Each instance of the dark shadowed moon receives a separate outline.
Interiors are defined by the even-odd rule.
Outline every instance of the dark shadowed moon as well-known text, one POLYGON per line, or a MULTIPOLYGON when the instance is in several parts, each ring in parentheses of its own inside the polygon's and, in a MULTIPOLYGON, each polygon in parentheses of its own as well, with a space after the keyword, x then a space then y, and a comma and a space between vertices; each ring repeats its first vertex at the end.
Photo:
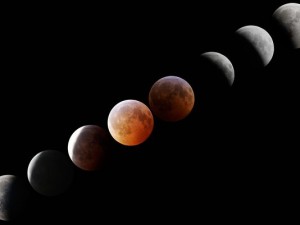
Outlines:
POLYGON ((285 36, 287 41, 289 41, 292 47, 296 48, 300 48, 300 4, 296 3, 288 3, 281 6, 275 10, 272 16, 272 17, 279 29, 279 32, 282 32, 283 36, 285 36))
POLYGON ((45 150, 35 155, 31 160, 28 167, 27 174, 28 179, 30 184, 34 190, 40 194, 47 196, 55 196, 61 194, 67 190, 71 184, 73 180, 74 173, 72 164, 69 158, 61 152, 56 150, 45 150))
POLYGON ((250 65, 252 60, 253 61, 257 60, 258 63, 263 66, 267 66, 271 60, 273 56, 274 52, 274 45, 273 40, 269 33, 267 31, 260 27, 252 25, 248 25, 240 28, 236 30, 235 34, 240 37, 240 40, 246 42, 243 44, 249 44, 247 45, 249 46, 245 47, 245 52, 242 53, 245 54, 254 54, 254 57, 250 58, 247 58, 247 56, 241 55, 239 57, 243 58, 243 57, 249 61, 250 65))
POLYGON ((27 184, 20 178, 16 176, 12 175, 4 175, 0 176, 0 220, 6 221, 10 221, 15 219, 16 218, 21 215, 22 211, 23 211, 29 196, 29 190, 27 184))
MULTIPOLYGON (((234 70, 233 66, 231 62, 227 57, 220 53, 216 52, 205 52, 200 56, 207 60, 207 62, 211 64, 221 72, 227 80, 229 86, 232 86, 234 79, 235 73, 234 75, 234 70)), ((210 72, 209 70, 208 73, 210 72)))
POLYGON ((124 145, 131 146, 137 145, 143 143, 149 137, 152 132, 154 125, 154 121, 153 116, 149 108, 143 103, 139 101, 135 100, 124 100, 115 105, 111 110, 108 117, 108 128, 111 135, 116 141, 124 145))
POLYGON ((149 102, 150 108, 155 116, 165 121, 173 122, 178 121, 183 119, 189 115, 193 108, 195 99, 193 90, 189 83, 185 80, 177 76, 167 76, 162 78, 161 78, 154 83, 151 88, 149 94, 149 102))
POLYGON ((81 127, 74 131, 69 140, 68 145, 68 153, 73 163, 78 167, 84 170, 91 171, 99 169, 103 167, 109 150, 109 143, 110 137, 107 131, 100 127, 96 125, 87 125, 81 127))

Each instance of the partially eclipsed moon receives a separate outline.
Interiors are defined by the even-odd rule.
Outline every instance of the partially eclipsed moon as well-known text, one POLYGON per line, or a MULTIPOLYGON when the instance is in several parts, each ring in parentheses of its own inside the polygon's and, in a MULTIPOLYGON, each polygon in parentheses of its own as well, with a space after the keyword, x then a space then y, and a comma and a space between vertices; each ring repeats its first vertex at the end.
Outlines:
POLYGON ((272 38, 268 32, 262 28, 257 26, 252 25, 248 25, 240 28, 236 31, 236 35, 237 34, 250 44, 255 50, 263 66, 264 66, 268 65, 272 58, 274 53, 274 44, 272 38))
POLYGON ((74 164, 78 167, 84 170, 90 171, 94 170, 99 169, 103 166, 107 156, 109 147, 109 135, 106 130, 98 126, 94 125, 87 125, 81 127, 74 131, 69 140, 68 145, 68 152, 71 159, 74 164))
POLYGON ((193 90, 189 83, 185 80, 177 76, 166 76, 156 81, 152 86, 149 93, 149 100, 150 108, 157 117, 163 120, 173 122, 178 121, 183 119, 189 115, 193 108, 195 99, 193 90))
POLYGON ((45 150, 35 155, 31 160, 28 166, 27 175, 30 184, 34 190, 40 194, 47 196, 55 196, 61 194, 67 190, 71 184, 73 179, 73 166, 71 162, 68 157, 59 151, 53 150, 45 150))
POLYGON ((225 56, 217 52, 205 52, 207 53, 203 53, 201 56, 209 61, 217 67, 223 74, 226 78, 228 82, 229 86, 233 86, 232 85, 234 81, 234 69, 232 64, 230 60, 225 56))
POLYGON ((290 40, 291 43, 294 48, 300 48, 300 4, 294 3, 288 3, 281 6, 275 10, 272 17, 286 35, 290 40))
POLYGON ((108 128, 110 133, 115 140, 124 145, 131 146, 137 145, 143 143, 149 137, 152 132, 154 125, 154 121, 153 116, 149 108, 143 103, 139 101, 135 100, 124 100, 115 105, 111 110, 108 117, 108 128))

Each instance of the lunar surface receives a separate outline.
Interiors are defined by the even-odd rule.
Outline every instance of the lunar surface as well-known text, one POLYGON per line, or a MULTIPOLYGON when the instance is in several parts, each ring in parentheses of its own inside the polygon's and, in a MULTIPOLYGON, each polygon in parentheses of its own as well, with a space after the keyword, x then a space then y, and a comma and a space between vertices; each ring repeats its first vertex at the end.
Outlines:
POLYGON ((189 83, 185 80, 177 76, 166 76, 156 81, 152 86, 149 93, 149 102, 150 108, 155 116, 165 121, 173 122, 181 120, 185 118, 189 115, 193 108, 195 99, 193 90, 189 83))
MULTIPOLYGON (((236 31, 237 36, 238 35, 252 46, 257 54, 257 56, 260 60, 263 66, 264 66, 268 65, 272 58, 274 53, 274 44, 272 38, 268 32, 262 28, 257 26, 252 25, 248 25, 240 28, 236 31)), ((239 57, 243 57, 242 55, 239 57)))
POLYGON ((226 78, 228 82, 229 86, 232 86, 234 79, 235 73, 234 75, 234 70, 233 66, 231 62, 227 57, 220 53, 216 52, 207 52, 200 55, 216 67, 226 78))
POLYGON ((25 182, 20 178, 16 176, 12 175, 3 175, 1 176, 0 177, 0 220, 6 221, 10 221, 15 219, 16 217, 20 216, 26 205, 26 201, 28 200, 29 192, 29 190, 25 182))
POLYGON ((68 145, 68 153, 73 163, 78 167, 84 170, 91 171, 99 169, 104 165, 106 157, 108 153, 109 147, 109 136, 108 132, 101 127, 94 125, 87 125, 79 128, 72 134, 69 140, 68 145))
POLYGON ((40 194, 47 196, 55 196, 61 194, 67 190, 71 184, 73 180, 74 173, 72 164, 69 158, 61 152, 56 150, 45 150, 35 155, 31 160, 28 167, 27 174, 28 179, 30 184, 34 190, 40 194))
POLYGON ((139 101, 135 100, 124 100, 115 105, 111 110, 108 117, 108 128, 111 135, 116 141, 124 145, 131 146, 138 145, 146 141, 151 134, 154 126, 154 121, 152 113, 148 107, 143 103, 139 101))
POLYGON ((280 27, 281 31, 285 33, 286 37, 288 37, 291 44, 294 48, 300 48, 300 4, 294 3, 288 3, 281 6, 275 10, 272 17, 278 26, 280 27))

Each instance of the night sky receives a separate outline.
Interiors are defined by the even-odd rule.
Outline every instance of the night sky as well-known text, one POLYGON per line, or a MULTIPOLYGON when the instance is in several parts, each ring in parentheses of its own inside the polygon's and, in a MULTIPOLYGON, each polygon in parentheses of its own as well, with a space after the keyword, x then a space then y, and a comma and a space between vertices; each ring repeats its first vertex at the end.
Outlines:
POLYGON ((81 170, 74 165, 75 176, 73 184, 67 192, 55 197, 45 197, 31 190, 27 209, 14 223, 19 224, 38 222, 83 222, 88 225, 93 221, 101 223, 172 223, 181 221, 185 224, 202 222, 246 221, 262 216, 266 219, 278 217, 274 213, 282 207, 279 202, 288 198, 293 189, 297 170, 296 157, 296 132, 299 122, 299 112, 297 108, 299 92, 296 79, 299 75, 299 50, 288 49, 273 25, 271 17, 275 10, 287 1, 278 1, 267 4, 252 1, 237 4, 226 1, 208 3, 141 3, 137 4, 119 3, 92 5, 43 6, 39 9, 32 8, 27 11, 11 9, 3 22, 1 53, 1 126, 0 175, 11 174, 22 177, 27 182, 27 167, 32 157, 40 151, 51 149, 61 151, 67 155, 67 145, 70 135, 80 126, 92 124, 107 128, 107 117, 112 107, 122 100, 135 99, 148 104, 148 94, 153 83, 163 76, 176 75, 189 82, 195 92, 195 106, 190 116, 176 123, 160 121, 156 116, 153 133, 143 144, 132 147, 123 146, 112 139, 112 153, 109 163, 100 171, 88 172, 81 170), (244 25, 256 25, 265 29, 273 38, 275 49, 274 55, 269 65, 259 68, 246 67, 233 60, 244 58, 247 63, 247 55, 235 56, 234 32, 244 25), (228 57, 234 66, 236 78, 232 87, 227 89, 212 80, 201 66, 200 55, 208 51, 216 51, 228 57))

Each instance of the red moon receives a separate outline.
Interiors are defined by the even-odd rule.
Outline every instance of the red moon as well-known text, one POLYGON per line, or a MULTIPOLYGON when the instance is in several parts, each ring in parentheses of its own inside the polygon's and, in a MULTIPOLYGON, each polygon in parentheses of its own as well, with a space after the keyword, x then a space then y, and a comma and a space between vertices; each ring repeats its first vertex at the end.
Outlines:
POLYGON ((78 167, 84 170, 91 171, 99 169, 103 166, 109 147, 109 135, 106 130, 98 126, 94 125, 86 125, 81 127, 74 131, 69 140, 68 145, 68 152, 71 159, 74 164, 78 167))
POLYGON ((137 145, 143 143, 149 137, 152 132, 154 125, 154 121, 153 116, 149 108, 143 103, 139 101, 135 100, 124 100, 115 105, 111 110, 108 117, 108 128, 110 133, 115 140, 120 143, 124 145, 131 146, 137 145))
POLYGON ((149 100, 150 108, 155 116, 163 120, 173 122, 181 120, 185 118, 193 110, 194 104, 195 99, 193 90, 189 83, 183 79, 179 77, 175 76, 166 76, 156 81, 151 88, 149 94, 149 100))

